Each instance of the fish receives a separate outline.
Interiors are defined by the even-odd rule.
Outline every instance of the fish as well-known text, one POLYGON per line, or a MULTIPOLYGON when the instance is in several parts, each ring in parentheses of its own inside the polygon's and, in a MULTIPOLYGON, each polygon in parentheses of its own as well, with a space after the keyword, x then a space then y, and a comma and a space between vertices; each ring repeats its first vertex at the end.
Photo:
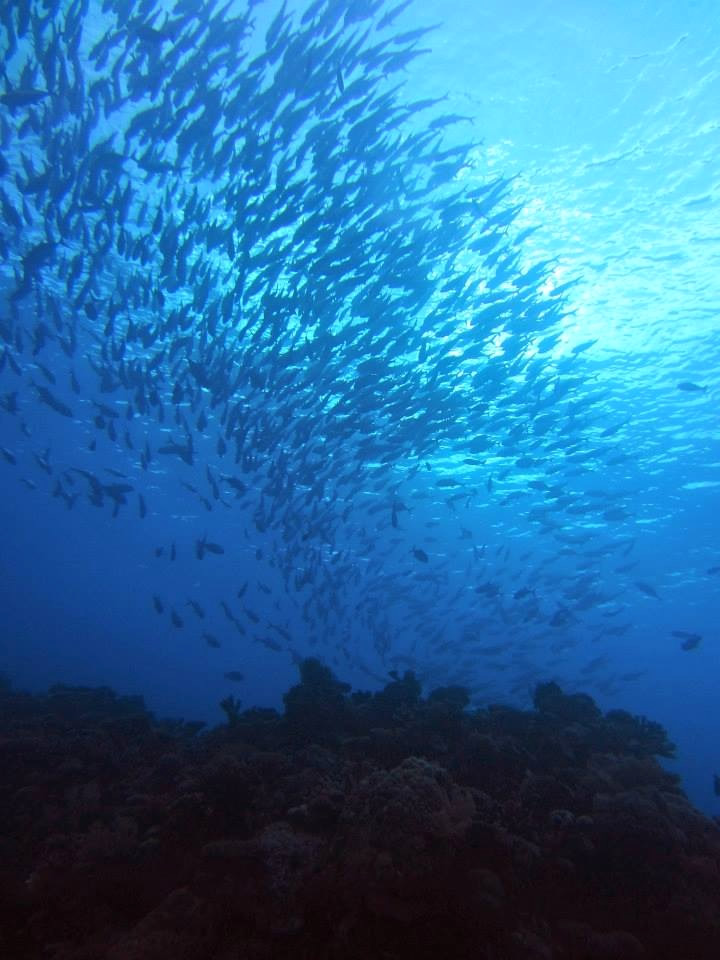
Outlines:
POLYGON ((620 507, 605 510, 602 515, 606 521, 614 522, 626 520, 631 516, 626 510, 620 507))
POLYGON ((499 596, 501 592, 501 589, 499 585, 493 582, 487 581, 487 582, 480 584, 475 587, 475 592, 486 596, 492 598, 499 596))
POLYGON ((637 671, 631 671, 620 675, 619 679, 625 682, 632 682, 642 678, 642 677, 646 675, 647 671, 643 670, 637 671))
POLYGON ((247 486, 243 481, 233 476, 220 474, 221 480, 232 488, 235 492, 238 498, 247 492, 247 486))
POLYGON ((505 176, 469 176, 479 144, 469 118, 447 111, 444 98, 414 99, 404 71, 422 54, 423 23, 399 33, 393 25, 407 4, 312 2, 296 17, 280 2, 254 25, 255 2, 234 12, 180 1, 164 12, 103 0, 108 29, 97 34, 87 2, 16 7, 8 21, 8 76, 2 75, 1 256, 7 267, 7 308, 0 314, 0 361, 6 452, 36 472, 23 480, 60 507, 78 495, 115 516, 146 554, 171 560, 214 556, 199 587, 186 585, 182 561, 167 579, 163 564, 150 564, 148 590, 176 628, 186 604, 213 630, 218 620, 261 645, 260 654, 286 653, 291 636, 304 636, 326 656, 371 675, 399 665, 451 683, 453 672, 482 683, 483 667, 464 662, 466 630, 477 629, 513 684, 531 669, 543 673, 549 628, 582 621, 590 637, 622 635, 629 623, 607 624, 632 568, 622 562, 637 521, 633 491, 624 489, 628 464, 642 476, 643 454, 635 451, 628 421, 619 416, 584 365, 595 339, 562 350, 570 283, 555 284, 551 265, 536 260, 513 202, 517 187, 505 176), (207 512, 225 545, 183 533, 207 512), (367 637, 380 664, 364 661, 361 638, 367 637), (509 550, 529 534, 534 551, 509 550), (432 528, 424 550, 412 544, 432 528))
POLYGON ((218 485, 209 467, 206 464, 206 475, 211 488, 214 499, 219 499, 220 495, 218 485))
POLYGON ((551 627, 563 627, 568 625, 574 621, 574 617, 570 610, 560 604, 549 621, 551 627))
POLYGON ((237 620, 235 615, 225 600, 221 600, 220 604, 227 619, 236 624, 237 620))
POLYGON ((217 555, 221 555, 225 553, 224 547, 216 543, 208 541, 206 534, 200 539, 196 540, 196 555, 197 559, 202 559, 207 552, 217 555))
POLYGON ((43 364, 36 360, 35 365, 40 371, 49 383, 54 384, 57 382, 56 378, 53 372, 47 367, 43 364))
POLYGON ((670 634, 674 637, 682 640, 681 647, 685 651, 697 648, 702 641, 702 637, 700 634, 679 630, 673 630, 670 634))
POLYGON ((188 599, 187 603, 193 610, 197 616, 201 619, 205 619, 205 611, 203 607, 196 601, 192 599, 188 599))
POLYGON ((50 93, 46 90, 27 88, 16 88, 5 91, 0 97, 0 102, 12 110, 19 108, 30 106, 34 106, 42 102, 50 93))
POLYGON ((650 597, 657 599, 661 599, 659 595, 653 586, 643 581, 635 581, 635 585, 639 591, 650 597))
POLYGON ((701 635, 694 635, 689 637, 681 643, 681 648, 686 651, 694 649, 698 647, 702 639, 701 635))
POLYGON ((0 398, 0 408, 13 415, 17 413, 18 409, 17 399, 18 395, 18 391, 11 391, 0 398))
POLYGON ((264 636, 263 637, 255 636, 253 639, 274 652, 283 652, 284 649, 281 643, 272 638, 264 636))
POLYGON ((233 682, 241 682, 245 679, 244 675, 241 671, 237 670, 232 670, 224 673, 224 678, 233 682))
POLYGON ((703 393, 707 391, 707 387, 690 381, 682 381, 677 384, 677 388, 682 391, 687 392, 701 392, 703 393))
POLYGON ((49 475, 53 474, 53 468, 50 462, 50 449, 48 446, 42 454, 33 453, 33 455, 36 462, 43 472, 49 475))
POLYGON ((194 465, 194 445, 189 435, 186 442, 182 443, 174 441, 162 445, 157 448, 157 452, 162 455, 176 455, 184 462, 190 466, 194 465))
POLYGON ((58 398, 46 388, 33 382, 38 394, 40 400, 56 412, 67 418, 73 418, 74 414, 72 409, 63 401, 58 398))
POLYGON ((519 600, 531 595, 534 595, 535 591, 531 588, 527 587, 519 588, 519 589, 513 593, 513 599, 519 600))
POLYGON ((287 629, 268 620, 267 627, 277 632, 284 639, 289 643, 291 640, 291 635, 288 629, 287 629))
POLYGON ((78 494, 71 494, 64 489, 59 479, 57 479, 53 492, 54 497, 62 499, 65 503, 68 510, 72 509, 77 498, 78 494))

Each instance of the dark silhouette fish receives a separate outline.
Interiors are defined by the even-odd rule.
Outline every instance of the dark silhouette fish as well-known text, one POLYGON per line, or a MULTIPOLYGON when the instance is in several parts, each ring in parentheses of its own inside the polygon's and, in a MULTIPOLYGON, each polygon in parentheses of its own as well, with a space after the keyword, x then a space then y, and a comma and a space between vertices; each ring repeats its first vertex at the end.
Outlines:
POLYGON ((52 258, 55 252, 56 242, 49 240, 36 244, 23 256, 22 261, 24 273, 24 280, 26 284, 39 269, 47 264, 52 258))
POLYGON ((672 630, 672 636, 682 640, 681 647, 684 650, 691 650, 697 648, 702 640, 702 636, 698 634, 680 630, 672 630))
POLYGON ((108 496, 117 503, 123 505, 127 503, 127 499, 126 495, 133 492, 134 488, 131 484, 123 483, 112 483, 110 484, 101 484, 102 492, 108 496))
POLYGON ((635 581, 636 588, 646 595, 656 599, 661 599, 654 587, 642 581, 635 581))
POLYGON ((685 392, 707 392, 707 386, 699 385, 693 382, 687 381, 682 381, 677 384, 677 388, 685 392))
MULTIPOLYGON (((49 475, 53 473, 53 468, 50 462, 50 448, 48 447, 43 454, 34 453, 33 455, 36 462, 43 471, 49 475)), ((93 475, 87 474, 88 478, 93 475)))
POLYGON ((534 595, 534 590, 527 587, 523 587, 514 592, 513 598, 517 600, 522 599, 530 595, 534 595))
POLYGON ((262 644, 267 648, 272 650, 275 652, 283 652, 284 649, 281 643, 272 638, 265 636, 262 637, 256 636, 252 639, 262 644))
POLYGON ((42 102, 49 95, 48 91, 29 88, 16 88, 7 91, 0 95, 0 102, 11 109, 20 108, 28 106, 32 106, 42 102))
POLYGON ((560 605, 553 615, 549 622, 552 627, 562 627, 567 626, 576 619, 569 609, 561 605, 560 605))
POLYGON ((0 408, 13 415, 17 413, 18 409, 17 399, 18 393, 17 391, 13 391, 4 395, 5 396, 0 397, 0 408))
POLYGON ((40 400, 53 410, 65 417, 70 418, 74 416, 72 409, 43 386, 38 384, 33 381, 33 384, 38 393, 40 400))
POLYGON ((475 587, 475 592, 491 598, 497 597, 501 593, 501 589, 499 585, 490 581, 488 581, 475 587))
POLYGON ((206 552, 217 555, 221 555, 225 553, 225 549, 221 545, 207 540, 206 536, 203 536, 203 538, 196 541, 196 557, 202 560, 206 552))
POLYGON ((419 561, 425 563, 429 562, 429 557, 427 553, 421 548, 413 547, 412 552, 415 558, 419 561))
POLYGON ((630 518, 630 514, 620 506, 617 508, 612 508, 603 512, 603 519, 611 522, 622 521, 630 518))
POLYGON ((163 455, 175 455, 192 467, 194 463, 194 449, 192 441, 189 436, 185 443, 171 442, 158 447, 157 452, 163 455))
POLYGON ((221 600, 220 604, 227 619, 233 623, 238 623, 237 618, 225 600, 221 600))
POLYGON ((192 599, 187 600, 187 605, 191 606, 195 613, 199 618, 204 619, 205 617, 205 611, 203 607, 196 601, 192 599))
POLYGON ((702 637, 698 635, 694 635, 681 643, 681 648, 686 651, 694 649, 699 646, 701 641, 702 637))

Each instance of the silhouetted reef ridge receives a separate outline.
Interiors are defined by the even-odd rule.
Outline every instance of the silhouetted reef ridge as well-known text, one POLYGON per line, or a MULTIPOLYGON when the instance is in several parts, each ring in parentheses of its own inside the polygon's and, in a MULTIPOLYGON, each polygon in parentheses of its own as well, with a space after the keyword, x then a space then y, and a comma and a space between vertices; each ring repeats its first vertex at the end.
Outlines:
POLYGON ((443 687, 424 696, 414 674, 397 675, 377 693, 354 692, 316 659, 300 664, 300 682, 284 694, 285 710, 245 709, 231 696, 222 703, 228 723, 205 732, 200 724, 156 720, 139 697, 121 697, 108 688, 56 687, 39 696, 0 687, 0 802, 3 820, 0 865, 0 953, 14 960, 282 960, 351 958, 485 960, 701 960, 720 957, 720 823, 695 810, 656 756, 673 756, 674 749, 661 725, 616 709, 603 714, 589 695, 564 693, 554 682, 538 685, 533 711, 494 704, 471 712, 463 687, 443 687))

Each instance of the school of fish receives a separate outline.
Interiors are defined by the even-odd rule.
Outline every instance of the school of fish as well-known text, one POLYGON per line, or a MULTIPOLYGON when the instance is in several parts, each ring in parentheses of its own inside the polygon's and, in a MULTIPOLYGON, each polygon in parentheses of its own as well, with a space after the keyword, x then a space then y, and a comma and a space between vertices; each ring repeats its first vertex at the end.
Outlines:
MULTIPOLYGON (((637 534, 626 485, 613 478, 628 456, 614 438, 622 424, 595 414, 603 394, 583 367, 591 340, 559 353, 568 287, 548 285, 550 262, 526 263, 508 179, 477 176, 478 137, 463 118, 444 112, 443 100, 414 100, 404 72, 432 40, 431 27, 399 31, 395 24, 411 0, 315 0, 300 14, 260 1, 20 0, 0 6, 0 208, 0 466, 69 510, 86 503, 130 524, 163 514, 167 490, 184 504, 185 523, 165 542, 147 547, 160 562, 173 563, 180 551, 204 566, 245 560, 234 591, 221 597, 169 595, 147 580, 147 605, 185 636, 212 649, 233 644, 241 668, 243 645, 259 643, 278 656, 314 652, 375 677, 411 668, 425 681, 468 683, 479 696, 502 686, 516 693, 561 668, 567 648, 586 650, 578 679, 611 691, 644 671, 617 674, 602 647, 630 631, 627 596, 661 604, 662 592, 644 578, 632 554, 637 534), (62 430, 77 454, 56 461, 54 432, 62 430)), ((698 633, 673 631, 685 651, 701 644, 698 633)), ((700 393, 703 386, 683 381, 678 389, 700 393)), ((239 684, 245 672, 232 669, 224 677, 239 684)))

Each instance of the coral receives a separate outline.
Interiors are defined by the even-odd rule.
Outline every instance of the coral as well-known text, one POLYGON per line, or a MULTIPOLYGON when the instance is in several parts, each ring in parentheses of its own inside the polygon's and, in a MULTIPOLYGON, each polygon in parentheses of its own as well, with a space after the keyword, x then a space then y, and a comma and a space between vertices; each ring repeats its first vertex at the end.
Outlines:
POLYGON ((228 726, 234 727, 238 724, 240 717, 240 709, 242 701, 232 695, 229 695, 222 700, 219 705, 225 714, 227 719, 228 726))
POLYGON ((648 755, 657 755, 672 759, 676 754, 676 747, 668 738, 667 732, 661 725, 642 716, 635 716, 623 710, 611 710, 606 713, 606 729, 610 735, 611 747, 617 750, 631 753, 637 756, 648 755))
POLYGON ((372 710, 375 717, 377 726, 391 726, 395 724, 404 722, 414 715, 421 698, 421 685, 414 673, 406 670, 403 677, 394 679, 372 697, 372 710))
POLYGON ((120 697, 107 688, 56 688, 44 696, 0 689, 0 813, 5 827, 0 846, 0 952, 14 960, 163 960, 170 956, 184 960, 364 960, 368 955, 417 960, 527 960, 552 957, 556 960, 714 960, 719 955, 720 825, 692 808, 676 780, 655 759, 672 748, 661 726, 618 710, 603 716, 589 697, 564 694, 554 683, 538 687, 534 712, 496 705, 469 713, 463 688, 442 688, 423 698, 413 674, 393 678, 378 694, 354 694, 317 660, 302 664, 300 682, 286 694, 286 714, 264 709, 241 710, 230 698, 227 724, 207 732, 183 722, 156 721, 138 698, 120 697))
POLYGON ((537 685, 533 700, 536 709, 542 714, 547 714, 560 721, 567 722, 585 722, 597 720, 601 715, 601 711, 587 694, 564 694, 556 682, 545 682, 537 685))
POLYGON ((446 717, 459 718, 470 702, 470 691, 465 687, 458 685, 451 685, 434 689, 427 695, 426 702, 430 715, 435 719, 439 719, 444 716, 446 717))
POLYGON ((343 821, 359 827, 368 844, 375 848, 406 852, 413 849, 423 849, 428 841, 437 840, 449 841, 460 839, 470 825, 475 808, 471 792, 457 786, 448 772, 438 765, 417 757, 409 757, 391 771, 377 771, 362 781, 349 798, 343 816, 343 821))
POLYGON ((307 658, 300 663, 300 683, 292 687, 283 697, 286 721, 299 736, 324 740, 335 735, 336 731, 342 727, 345 715, 346 695, 351 689, 349 684, 339 682, 330 669, 315 658, 307 658))

